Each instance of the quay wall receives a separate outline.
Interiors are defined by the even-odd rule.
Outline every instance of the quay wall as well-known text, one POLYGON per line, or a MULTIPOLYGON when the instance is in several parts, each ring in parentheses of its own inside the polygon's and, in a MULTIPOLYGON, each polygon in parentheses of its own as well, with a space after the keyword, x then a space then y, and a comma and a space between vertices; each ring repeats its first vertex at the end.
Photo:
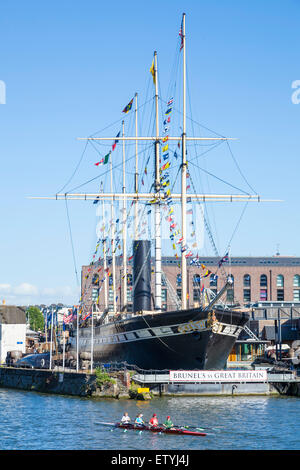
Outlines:
POLYGON ((278 395, 279 391, 274 388, 270 383, 235 383, 237 384, 229 383, 196 383, 194 384, 171 384, 165 385, 164 395, 176 395, 215 396, 238 395, 236 396, 247 395, 278 395))
POLYGON ((0 369, 0 388, 9 388, 46 393, 86 397, 113 398, 120 398, 151 399, 151 396, 212 396, 273 395, 282 395, 300 397, 300 382, 292 383, 192 383, 179 384, 173 383, 151 384, 153 385, 144 384, 144 386, 150 388, 150 396, 148 393, 143 396, 130 390, 130 380, 125 385, 124 380, 124 373, 110 374, 114 379, 113 383, 98 385, 96 375, 79 372, 56 371, 32 369, 25 369, 1 366, 0 369))
POLYGON ((96 377, 93 375, 83 373, 67 372, 62 372, 46 370, 30 369, 3 367, 0 367, 0 388, 10 388, 48 393, 81 396, 91 396, 96 390, 96 377))

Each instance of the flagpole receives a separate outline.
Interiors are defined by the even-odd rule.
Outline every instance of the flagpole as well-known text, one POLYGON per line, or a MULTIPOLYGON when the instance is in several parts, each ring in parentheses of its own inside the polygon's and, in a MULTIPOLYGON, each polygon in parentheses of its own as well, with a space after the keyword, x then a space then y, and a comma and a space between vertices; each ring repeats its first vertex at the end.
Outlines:
POLYGON ((46 307, 46 314, 45 329, 45 337, 46 347, 48 351, 48 310, 46 307))
MULTIPOLYGON (((186 63, 185 30, 185 12, 182 18, 182 35, 183 57, 183 120, 182 125, 183 129, 182 136, 182 157, 181 180, 181 207, 182 229, 182 250, 186 245, 186 175, 187 171, 186 152, 186 63)), ((181 256, 181 266, 182 288, 182 308, 184 311, 187 307, 187 266, 185 254, 185 251, 182 251, 181 256)))
MULTIPOLYGON (((155 205, 155 310, 161 310, 161 225, 160 202, 158 196, 158 200, 155 205)), ((156 129, 155 152, 155 193, 159 196, 160 186, 160 178, 159 167, 160 163, 159 158, 160 143, 158 138, 159 136, 159 122, 158 99, 158 82, 157 59, 157 53, 155 50, 154 55, 154 66, 155 88, 155 99, 156 121, 156 129)))
POLYGON ((51 309, 51 335, 50 352, 50 370, 52 370, 52 349, 53 345, 52 347, 53 337, 53 306, 51 309))
POLYGON ((79 370, 79 313, 77 309, 76 322, 76 340, 77 338, 76 345, 76 372, 80 371, 79 370))
POLYGON ((91 323, 91 375, 93 372, 93 357, 94 347, 93 343, 94 337, 94 332, 93 313, 93 306, 92 304, 92 309, 91 316, 92 314, 91 323))
MULTIPOLYGON (((124 196, 123 201, 123 307, 124 311, 127 310, 127 258, 126 254, 127 250, 127 238, 126 215, 126 199, 125 195, 126 191, 126 187, 125 164, 125 140, 123 140, 122 157, 123 155, 123 192, 124 196)), ((125 133, 125 129, 124 120, 122 122, 122 136, 124 137, 125 133)))
POLYGON ((65 326, 63 322, 63 333, 62 331, 63 335, 63 372, 65 369, 65 326))
MULTIPOLYGON (((111 207, 111 235, 112 241, 111 245, 112 253, 112 280, 113 302, 113 311, 115 314, 117 310, 116 301, 116 293, 115 288, 116 284, 115 261, 115 232, 114 211, 114 200, 112 200, 111 207)), ((110 180, 111 192, 113 192, 113 188, 112 167, 112 157, 110 154, 110 180)))

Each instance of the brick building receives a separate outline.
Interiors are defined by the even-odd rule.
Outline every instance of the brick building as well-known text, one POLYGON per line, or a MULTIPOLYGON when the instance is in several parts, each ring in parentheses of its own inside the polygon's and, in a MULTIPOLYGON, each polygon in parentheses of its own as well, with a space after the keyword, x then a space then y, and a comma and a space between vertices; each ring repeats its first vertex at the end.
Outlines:
MULTIPOLYGON (((219 257, 204 257, 199 260, 211 273, 208 277, 203 277, 205 270, 198 266, 188 265, 188 307, 198 306, 201 299, 202 286, 216 293, 221 289, 225 281, 224 273, 231 275, 234 282, 232 288, 227 290, 224 302, 233 304, 237 303, 246 306, 259 302, 293 302, 300 305, 300 258, 296 257, 275 256, 271 257, 232 257, 229 263, 224 264, 222 269, 218 268, 219 257)), ((104 308, 103 269, 100 263, 95 263, 93 266, 82 266, 82 296, 84 303, 91 306, 96 303, 100 310, 104 308)), ((162 268, 167 280, 162 281, 162 302, 164 310, 175 308, 175 297, 181 299, 181 279, 180 270, 174 257, 162 257, 162 268)), ((112 275, 108 279, 108 295, 109 309, 112 310, 113 296, 117 297, 117 307, 119 311, 123 309, 122 300, 122 258, 116 258, 116 286, 113 290, 112 275)), ((132 308, 132 292, 133 288, 132 273, 132 267, 129 263, 127 274, 127 308, 130 312, 132 308)), ((152 276, 152 292, 154 292, 154 276, 152 276)))

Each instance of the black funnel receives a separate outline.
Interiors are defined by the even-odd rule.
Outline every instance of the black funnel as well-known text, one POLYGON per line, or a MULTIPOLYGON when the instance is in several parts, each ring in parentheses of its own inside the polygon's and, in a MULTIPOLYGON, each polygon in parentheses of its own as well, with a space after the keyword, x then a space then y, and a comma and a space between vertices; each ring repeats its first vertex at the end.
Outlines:
POLYGON ((133 311, 135 312, 143 310, 151 310, 151 242, 148 240, 135 240, 133 243, 133 282, 134 286, 133 295, 133 311))

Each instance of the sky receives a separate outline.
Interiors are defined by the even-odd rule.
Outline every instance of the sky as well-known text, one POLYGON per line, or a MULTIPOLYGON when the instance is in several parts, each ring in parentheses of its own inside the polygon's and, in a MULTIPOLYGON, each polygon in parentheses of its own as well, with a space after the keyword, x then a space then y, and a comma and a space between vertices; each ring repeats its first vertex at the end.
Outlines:
MULTIPOLYGON (((237 138, 229 145, 244 179, 240 174, 225 144, 197 160, 197 164, 247 192, 250 187, 263 198, 283 200, 281 202, 249 203, 231 243, 231 256, 273 256, 278 250, 281 255, 299 256, 299 147, 300 97, 297 93, 300 84, 299 37, 300 2, 296 0, 239 0, 123 2, 116 0, 112 3, 90 0, 14 1, 2 0, 0 15, 0 154, 1 161, 0 210, 1 223, 0 240, 0 303, 23 305, 58 302, 69 304, 77 303, 79 296, 80 267, 89 263, 95 246, 95 206, 85 201, 68 203, 70 226, 64 201, 28 199, 29 196, 54 196, 71 178, 67 191, 100 174, 94 164, 98 156, 90 147, 81 162, 85 143, 76 138, 88 136, 118 120, 117 125, 107 129, 107 135, 116 136, 123 109, 137 91, 141 104, 149 94, 149 72, 154 50, 158 52, 161 95, 166 101, 169 84, 172 80, 172 66, 178 44, 178 34, 182 13, 186 12, 188 80, 192 119, 222 135, 237 138), (75 258, 74 262, 69 226, 71 230, 75 258), (71 180, 79 161, 81 166, 71 180)), ((228 212, 228 204, 221 204, 210 215, 219 251, 222 256, 243 208, 240 204, 228 212)), ((80 190, 99 191, 98 179, 80 190)), ((237 193, 232 189, 220 185, 219 190, 228 193, 237 193)), ((213 188, 207 178, 203 184, 208 191, 213 188)), ((196 126, 196 130, 205 135, 204 127, 196 126)))

